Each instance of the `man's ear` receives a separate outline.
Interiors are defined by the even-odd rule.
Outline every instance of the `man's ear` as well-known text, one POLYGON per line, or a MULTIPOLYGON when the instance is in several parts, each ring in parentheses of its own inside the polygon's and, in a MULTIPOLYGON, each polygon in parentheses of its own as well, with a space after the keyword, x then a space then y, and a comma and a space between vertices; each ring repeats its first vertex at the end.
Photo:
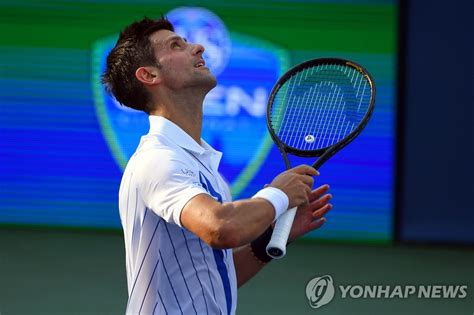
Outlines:
POLYGON ((135 75, 138 80, 144 84, 150 86, 159 84, 161 81, 158 71, 159 70, 155 67, 145 66, 147 67, 141 67, 136 70, 135 75))

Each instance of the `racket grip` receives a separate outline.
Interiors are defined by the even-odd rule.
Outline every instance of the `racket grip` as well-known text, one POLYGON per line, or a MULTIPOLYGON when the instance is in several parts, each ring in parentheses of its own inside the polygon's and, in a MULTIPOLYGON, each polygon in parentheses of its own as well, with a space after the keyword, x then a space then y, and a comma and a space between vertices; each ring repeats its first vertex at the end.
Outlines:
POLYGON ((288 210, 280 216, 276 222, 271 239, 266 248, 266 251, 269 256, 275 259, 279 259, 284 257, 286 253, 286 246, 292 226, 296 212, 297 206, 288 210))

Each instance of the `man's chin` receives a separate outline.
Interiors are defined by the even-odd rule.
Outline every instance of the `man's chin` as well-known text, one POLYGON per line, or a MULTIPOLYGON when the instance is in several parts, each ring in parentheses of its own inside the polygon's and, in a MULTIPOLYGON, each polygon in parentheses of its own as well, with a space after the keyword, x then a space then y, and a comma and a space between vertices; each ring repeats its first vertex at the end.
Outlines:
POLYGON ((217 80, 214 75, 210 74, 204 81, 203 79, 203 86, 204 86, 208 89, 207 92, 211 91, 217 84, 217 80))
POLYGON ((184 86, 181 86, 181 88, 186 87, 196 88, 201 91, 202 91, 206 94, 210 91, 215 87, 216 87, 217 83, 216 77, 209 72, 210 73, 204 74, 206 75, 201 74, 199 77, 195 77, 191 84, 189 85, 185 84, 184 86))
POLYGON ((214 75, 212 75, 211 84, 212 85, 211 89, 212 89, 217 86, 217 80, 214 75))

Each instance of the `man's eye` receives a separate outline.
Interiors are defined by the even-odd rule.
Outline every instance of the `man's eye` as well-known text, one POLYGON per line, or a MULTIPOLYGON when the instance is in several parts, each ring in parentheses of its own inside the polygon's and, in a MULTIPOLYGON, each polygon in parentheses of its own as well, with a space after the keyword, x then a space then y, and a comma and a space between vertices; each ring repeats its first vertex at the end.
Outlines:
POLYGON ((175 48, 180 47, 180 46, 178 42, 173 42, 172 41, 171 48, 175 48))

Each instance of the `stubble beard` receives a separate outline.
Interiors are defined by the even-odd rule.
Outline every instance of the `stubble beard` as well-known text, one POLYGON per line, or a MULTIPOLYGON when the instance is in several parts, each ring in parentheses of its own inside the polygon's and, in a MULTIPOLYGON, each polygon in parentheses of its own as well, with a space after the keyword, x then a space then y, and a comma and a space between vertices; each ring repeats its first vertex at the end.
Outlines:
POLYGON ((209 71, 210 72, 205 75, 201 73, 199 79, 196 79, 195 85, 193 85, 205 94, 203 95, 207 95, 217 84, 217 80, 215 76, 209 71))

